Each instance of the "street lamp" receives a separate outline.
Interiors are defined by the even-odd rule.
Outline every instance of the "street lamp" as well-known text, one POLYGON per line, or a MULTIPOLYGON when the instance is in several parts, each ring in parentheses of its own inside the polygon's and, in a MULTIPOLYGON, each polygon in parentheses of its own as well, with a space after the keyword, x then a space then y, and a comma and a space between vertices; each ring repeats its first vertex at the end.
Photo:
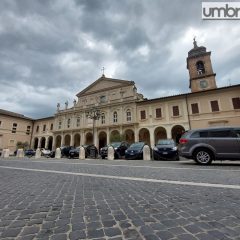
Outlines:
POLYGON ((99 119, 101 114, 100 110, 94 107, 95 108, 93 108, 88 111, 86 111, 86 117, 87 117, 93 120, 93 143, 96 147, 95 138, 95 121, 99 119))

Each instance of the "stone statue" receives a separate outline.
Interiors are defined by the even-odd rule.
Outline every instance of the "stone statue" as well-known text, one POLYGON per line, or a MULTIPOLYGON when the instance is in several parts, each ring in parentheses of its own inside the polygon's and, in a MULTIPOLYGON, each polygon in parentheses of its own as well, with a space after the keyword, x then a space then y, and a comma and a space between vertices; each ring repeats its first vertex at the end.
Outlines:
POLYGON ((57 103, 57 111, 61 110, 60 109, 60 103, 57 103))
POLYGON ((68 107, 68 101, 66 101, 65 104, 65 109, 69 108, 68 107))

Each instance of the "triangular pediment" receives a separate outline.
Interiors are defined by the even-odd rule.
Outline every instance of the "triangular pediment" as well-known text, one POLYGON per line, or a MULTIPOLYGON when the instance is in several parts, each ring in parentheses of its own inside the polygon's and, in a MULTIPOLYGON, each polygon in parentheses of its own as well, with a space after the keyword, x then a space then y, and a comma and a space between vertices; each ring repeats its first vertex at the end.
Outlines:
POLYGON ((131 85, 134 85, 134 82, 132 81, 116 79, 111 78, 107 78, 103 75, 102 77, 98 79, 86 88, 80 92, 76 95, 78 97, 88 95, 94 93, 105 91, 112 89, 124 87, 131 85))

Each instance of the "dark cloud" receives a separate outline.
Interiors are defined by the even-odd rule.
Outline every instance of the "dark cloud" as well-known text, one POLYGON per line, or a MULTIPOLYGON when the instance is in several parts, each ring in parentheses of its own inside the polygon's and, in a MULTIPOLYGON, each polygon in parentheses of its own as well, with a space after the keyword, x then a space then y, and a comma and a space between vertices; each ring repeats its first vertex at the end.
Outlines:
POLYGON ((135 81, 138 88, 146 97, 151 98, 186 92, 188 92, 189 78, 186 63, 187 52, 192 48, 192 38, 196 34, 199 45, 205 45, 212 53, 213 70, 217 73, 218 86, 239 83, 238 76, 239 76, 238 63, 240 40, 239 21, 202 21, 201 16, 201 0, 166 1, 160 0, 67 0, 33 0, 1 0, 0 5, 0 96, 1 108, 23 113, 33 117, 43 117, 54 114, 57 101, 63 105, 67 99, 70 103, 77 93, 94 81, 100 76, 102 66, 106 67, 105 76, 135 81))

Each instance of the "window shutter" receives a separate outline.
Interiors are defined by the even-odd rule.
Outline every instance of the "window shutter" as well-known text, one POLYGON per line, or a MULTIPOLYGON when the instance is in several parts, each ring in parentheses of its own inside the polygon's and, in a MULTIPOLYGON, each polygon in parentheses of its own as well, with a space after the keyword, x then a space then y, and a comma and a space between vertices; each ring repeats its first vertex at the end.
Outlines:
POLYGON ((173 116, 179 116, 179 107, 177 106, 173 106, 173 116))
POLYGON ((193 103, 195 104, 191 104, 192 112, 192 114, 196 114, 199 113, 198 103, 193 103))
POLYGON ((211 104, 212 112, 216 112, 219 111, 219 107, 218 102, 216 99, 215 101, 211 101, 211 104))
POLYGON ((234 98, 232 98, 233 108, 236 109, 240 109, 240 98, 238 97, 234 98))
POLYGON ((141 120, 146 119, 146 114, 145 110, 143 110, 139 113, 141 114, 141 119, 143 119, 141 120))
POLYGON ((156 118, 161 118, 162 117, 161 108, 157 108, 156 111, 156 118))

